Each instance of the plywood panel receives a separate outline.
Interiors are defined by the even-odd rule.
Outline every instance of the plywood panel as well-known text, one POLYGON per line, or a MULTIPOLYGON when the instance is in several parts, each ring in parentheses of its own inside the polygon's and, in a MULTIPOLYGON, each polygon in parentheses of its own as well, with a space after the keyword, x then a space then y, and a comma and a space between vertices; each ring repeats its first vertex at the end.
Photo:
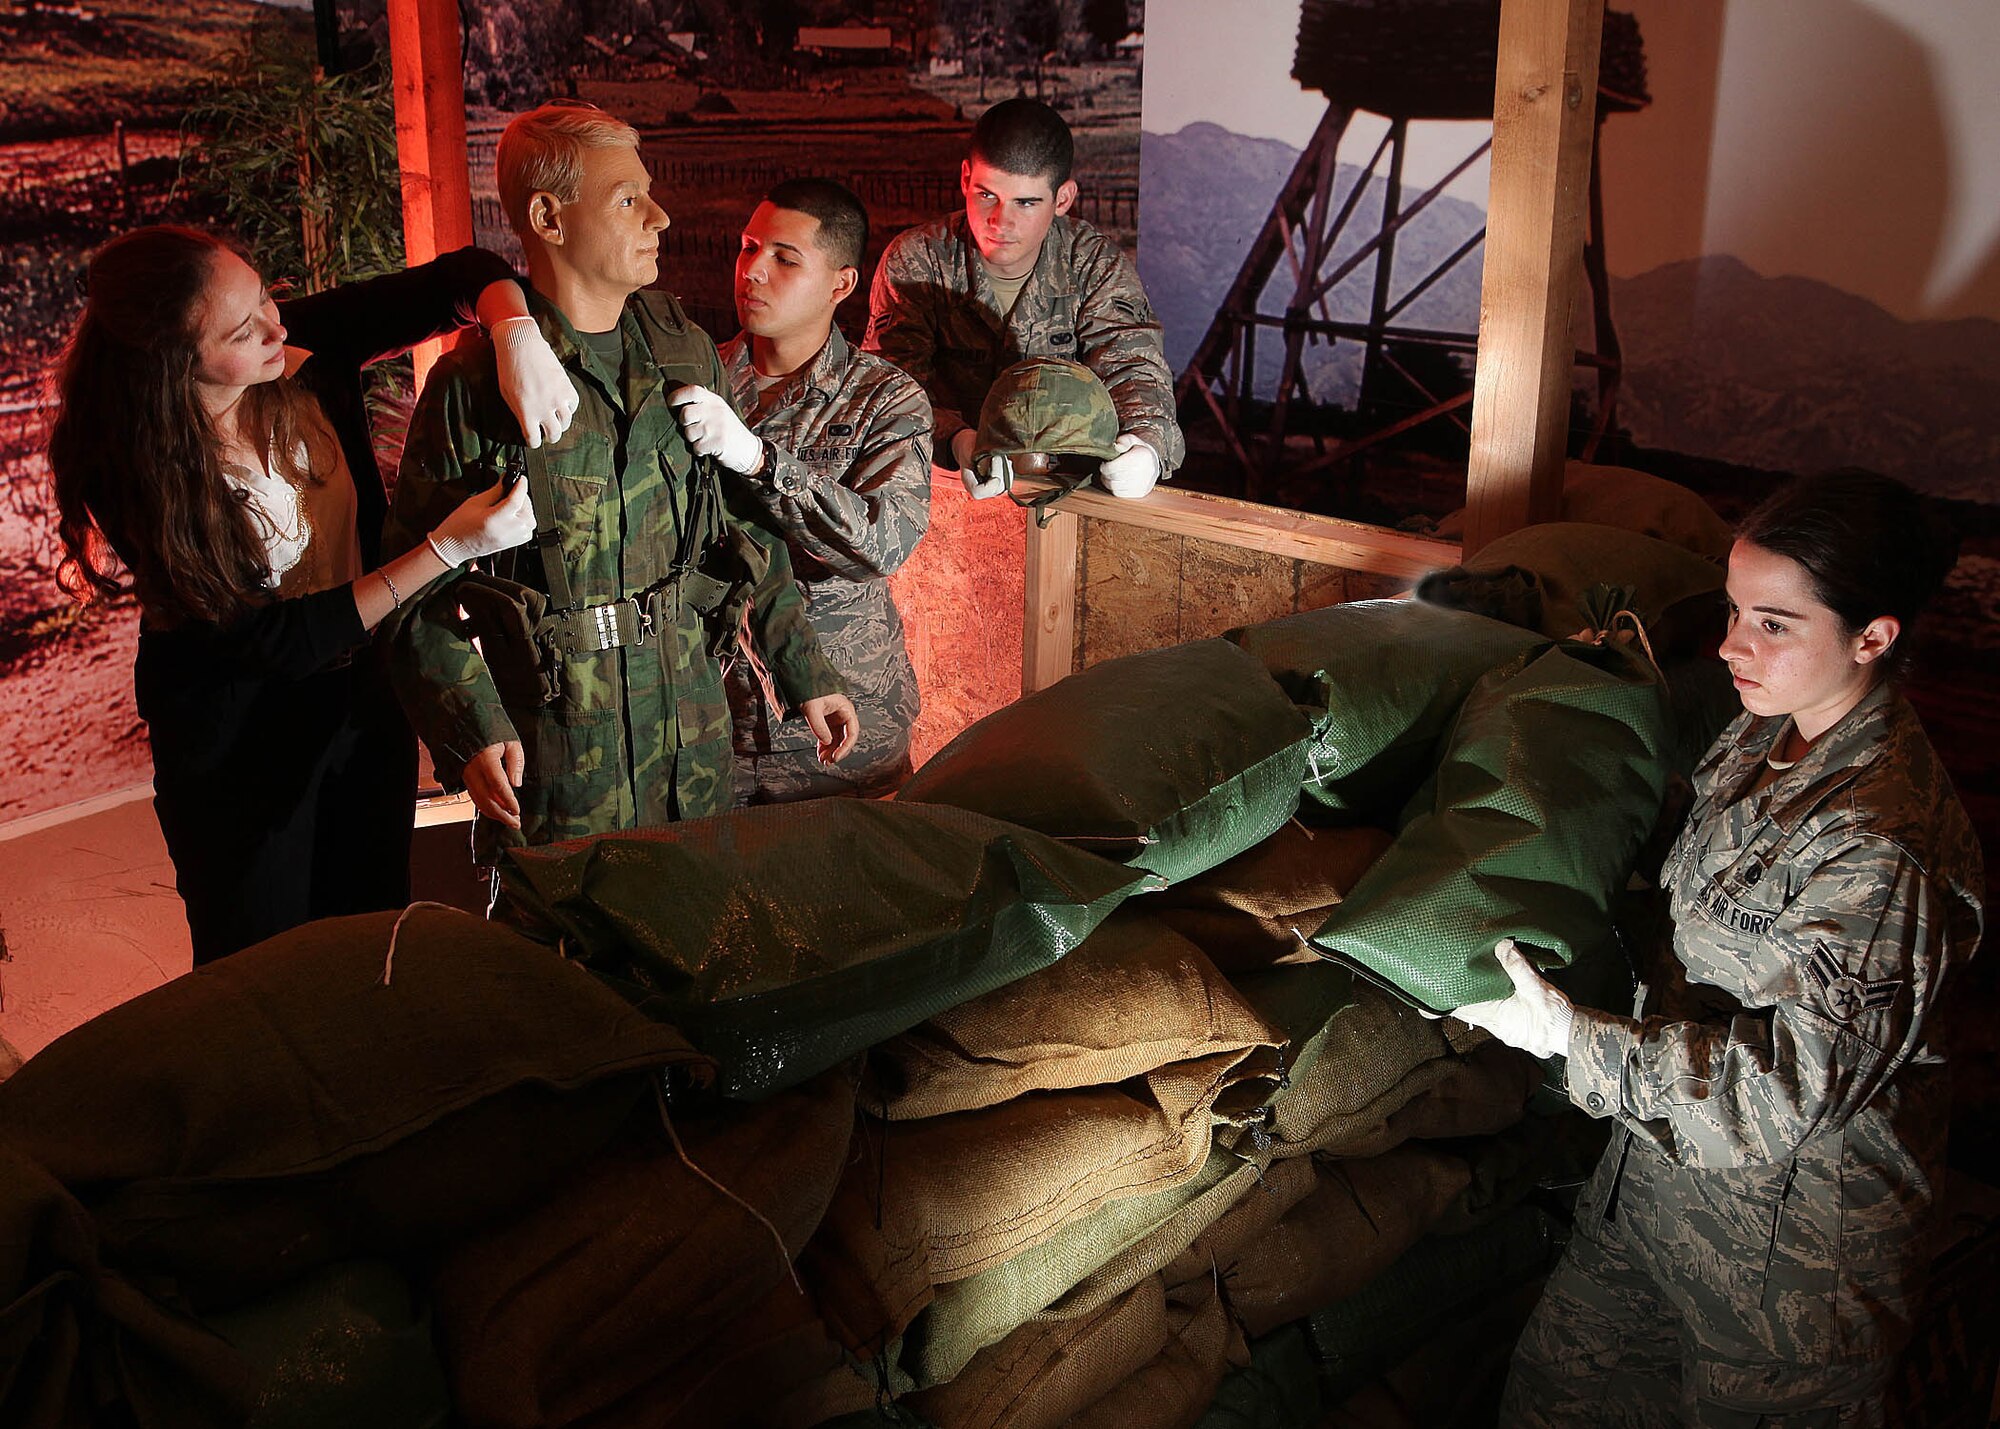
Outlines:
POLYGON ((1081 663, 1086 666, 1127 654, 1179 642, 1182 540, 1174 534, 1095 520, 1083 521, 1082 585, 1080 591, 1081 663))
POLYGON ((919 765, 970 723, 1020 696, 1022 671, 1024 563, 1023 517, 1017 508, 1007 501, 971 501, 956 474, 933 480, 930 529, 904 566, 891 579, 891 593, 904 619, 908 644, 919 681, 922 710, 913 732, 913 760, 919 765))
POLYGON ((1291 614, 1295 604, 1295 562, 1280 554, 1188 538, 1183 553, 1179 638, 1184 641, 1212 637, 1234 627, 1291 614))

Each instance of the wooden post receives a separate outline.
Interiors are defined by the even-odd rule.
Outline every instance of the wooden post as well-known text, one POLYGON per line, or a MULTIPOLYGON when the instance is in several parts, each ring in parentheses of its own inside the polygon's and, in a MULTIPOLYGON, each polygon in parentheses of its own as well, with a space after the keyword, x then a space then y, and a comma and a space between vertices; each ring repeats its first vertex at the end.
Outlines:
POLYGON ((1080 548, 1079 518, 1072 512, 1056 511, 1047 526, 1038 526, 1031 512, 1026 521, 1022 690, 1023 695, 1048 687, 1071 673, 1074 659, 1078 559, 1080 548))
MULTIPOLYGON (((473 230, 468 169, 458 13, 455 0, 387 0, 407 264, 414 266, 473 242, 473 230)), ((413 351, 418 389, 443 347, 434 340, 413 351)))
POLYGON ((1604 0, 1502 0, 1494 110, 1491 177, 1474 391, 1464 550, 1469 556, 1498 535, 1534 522, 1555 519, 1559 511, 1575 349, 1572 318, 1584 233, 1604 0))

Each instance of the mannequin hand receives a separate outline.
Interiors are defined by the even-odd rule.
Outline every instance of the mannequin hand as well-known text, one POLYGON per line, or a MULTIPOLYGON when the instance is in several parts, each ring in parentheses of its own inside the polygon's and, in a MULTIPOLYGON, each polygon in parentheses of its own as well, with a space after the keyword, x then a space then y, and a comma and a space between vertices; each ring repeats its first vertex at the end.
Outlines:
POLYGON ((1496 959, 1515 987, 1509 997, 1468 1004, 1455 1010, 1452 1015, 1474 1027, 1484 1029, 1503 1042, 1541 1058, 1566 1054, 1573 1015, 1570 1000, 1540 975, 1511 939, 1502 939, 1495 947, 1496 959))
POLYGON ((1120 454, 1101 462, 1098 478, 1104 489, 1115 497, 1133 499, 1144 497, 1156 485, 1161 473, 1160 458, 1148 442, 1134 433, 1122 433, 1114 440, 1120 454))
POLYGON ((832 694, 803 701, 800 711, 819 742, 819 758, 822 764, 835 764, 853 749, 860 733, 859 716, 849 697, 844 694, 832 694))
POLYGON ((509 491, 501 482, 466 499, 430 533, 429 540, 439 557, 452 567, 517 546, 534 534, 535 520, 526 481, 520 481, 509 491))
POLYGON ((535 449, 544 441, 554 443, 567 430, 580 401, 570 377, 556 357, 533 318, 524 316, 501 320, 492 330, 497 376, 502 396, 517 418, 528 446, 535 449))
POLYGON ((520 806, 514 791, 521 784, 524 770, 524 750, 521 741, 512 740, 484 747, 466 765, 462 774, 466 788, 478 812, 515 831, 520 828, 520 806))
POLYGON ((764 460, 763 443, 742 421, 723 397, 703 387, 690 384, 676 389, 667 399, 682 427, 689 446, 697 455, 713 456, 724 466, 741 475, 753 475, 761 470, 764 460))

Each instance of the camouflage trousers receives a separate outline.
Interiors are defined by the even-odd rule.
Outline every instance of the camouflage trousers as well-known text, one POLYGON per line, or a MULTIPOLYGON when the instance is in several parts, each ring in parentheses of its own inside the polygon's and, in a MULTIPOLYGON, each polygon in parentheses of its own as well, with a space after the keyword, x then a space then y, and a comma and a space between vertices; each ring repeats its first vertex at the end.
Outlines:
POLYGON ((1498 1421, 1502 1429, 1879 1429, 1887 1423, 1881 1392, 1868 1382, 1882 1378, 1879 1366, 1860 1367, 1847 1380, 1826 1366, 1744 1362, 1729 1357, 1682 1306, 1700 1298, 1700 1287, 1687 1285, 1687 1258, 1669 1252, 1682 1226, 1656 1236, 1650 1223, 1674 1210, 1652 1201, 1648 1164, 1653 1158, 1635 1146, 1628 1159, 1621 1156, 1625 1137, 1616 1135, 1578 1206, 1575 1233, 1516 1347, 1498 1421))
POLYGON ((733 793, 738 806, 789 802, 826 797, 875 798, 893 794, 912 775, 908 729, 867 725, 864 718, 864 729, 855 749, 836 765, 821 765, 816 750, 787 747, 762 754, 736 755, 733 793))

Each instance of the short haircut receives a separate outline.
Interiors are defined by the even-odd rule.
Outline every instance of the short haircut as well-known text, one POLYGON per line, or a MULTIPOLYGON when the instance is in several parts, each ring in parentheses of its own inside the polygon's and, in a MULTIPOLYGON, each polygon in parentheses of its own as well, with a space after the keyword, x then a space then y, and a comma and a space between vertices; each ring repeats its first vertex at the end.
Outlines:
POLYGON ((546 190, 565 203, 574 203, 580 194, 584 154, 586 150, 625 147, 638 148, 638 131, 594 105, 574 100, 555 100, 516 116, 508 123, 498 143, 495 167, 496 183, 504 213, 517 234, 525 240, 527 233, 527 206, 534 193, 546 190))
POLYGON ((1034 99, 1019 97, 998 103, 983 113, 973 127, 969 155, 1009 174, 1030 178, 1046 177, 1052 191, 1070 179, 1074 161, 1074 143, 1068 125, 1052 107, 1034 99))
POLYGON ((769 190, 764 199, 775 206, 805 214, 818 221, 817 246, 839 266, 860 267, 868 243, 869 222, 866 210, 859 198, 842 184, 828 178, 806 177, 784 180, 769 190))

